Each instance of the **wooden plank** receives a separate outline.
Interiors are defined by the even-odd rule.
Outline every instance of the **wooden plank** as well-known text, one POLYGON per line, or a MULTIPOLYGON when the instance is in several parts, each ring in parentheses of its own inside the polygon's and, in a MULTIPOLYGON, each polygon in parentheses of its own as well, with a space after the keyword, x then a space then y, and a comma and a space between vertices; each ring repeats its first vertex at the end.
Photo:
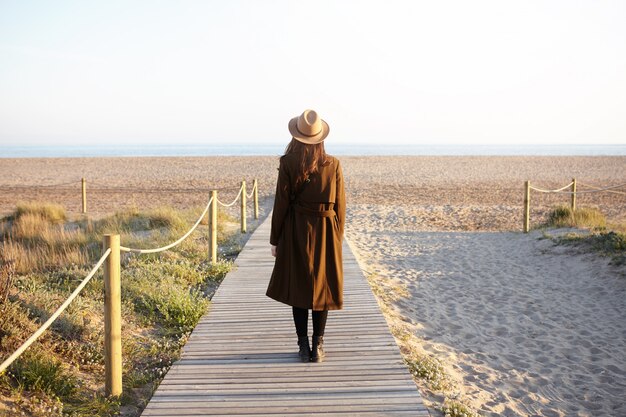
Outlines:
POLYGON ((372 364, 363 365, 361 364, 345 364, 341 362, 334 364, 327 365, 322 368, 316 367, 295 367, 291 361, 287 363, 277 364, 270 367, 264 364, 253 364, 243 363, 223 365, 214 365, 210 364, 206 365, 181 366, 177 362, 170 370, 168 374, 177 375, 175 374, 192 375, 196 373, 201 374, 223 375, 238 374, 242 375, 251 374, 296 374, 308 376, 311 375, 323 375, 329 373, 339 374, 337 373, 348 374, 355 373, 368 374, 368 370, 376 371, 385 370, 405 372, 407 367, 402 363, 390 364, 392 363, 372 364))
MULTIPOLYGON (((319 363, 303 363, 299 361, 296 334, 290 307, 268 298, 265 293, 274 262, 269 253, 270 220, 266 221, 259 226, 237 258, 234 270, 229 273, 215 293, 208 311, 195 328, 182 352, 181 359, 174 364, 158 388, 142 416, 319 416, 425 416, 429 415, 412 380, 375 298, 348 245, 344 244, 344 309, 329 312, 325 336, 326 361, 319 363)), ((312 325, 309 317, 309 330, 312 334, 312 325)))
POLYGON ((291 400, 297 399, 301 401, 313 398, 317 400, 349 401, 362 398, 395 398, 400 397, 404 398, 415 399, 413 390, 391 390, 385 389, 373 391, 364 388, 363 390, 356 392, 355 391, 312 393, 308 391, 302 392, 289 392, 269 393, 260 399, 258 395, 250 395, 233 393, 203 394, 198 393, 176 394, 172 394, 164 393, 158 397, 153 397, 152 402, 187 402, 200 401, 219 402, 236 400, 238 402, 266 400, 272 402, 291 400))
POLYGON ((268 384, 267 386, 259 384, 254 386, 238 385, 234 386, 226 385, 219 386, 205 385, 199 385, 195 386, 191 385, 184 386, 178 385, 166 385, 158 387, 165 393, 180 393, 182 394, 191 392, 204 394, 225 392, 229 393, 252 394, 263 396, 267 394, 286 392, 286 391, 294 393, 303 391, 315 393, 322 393, 330 391, 341 392, 361 392, 365 388, 369 388, 374 391, 384 388, 389 388, 399 390, 404 388, 402 382, 394 382, 394 384, 386 384, 382 382, 371 383, 367 384, 366 381, 356 381, 349 384, 342 381, 332 384, 327 382, 315 384, 293 385, 289 384, 279 385, 268 384))
MULTIPOLYGON (((181 384, 192 384, 196 385, 207 384, 231 384, 238 383, 243 384, 284 383, 300 383, 303 379, 302 375, 293 375, 289 376, 284 374, 274 375, 263 374, 254 378, 250 378, 239 374, 235 376, 227 377, 220 375, 209 374, 197 375, 190 375, 186 374, 181 376, 168 378, 168 381, 163 381, 161 385, 166 384, 174 385, 181 384)), ((331 382, 348 381, 352 381, 356 378, 361 379, 363 374, 342 375, 337 375, 333 374, 319 375, 315 375, 315 381, 327 381, 331 382)), ((398 378, 398 374, 390 373, 369 372, 366 376, 374 381, 393 380, 398 378)))
POLYGON ((228 412, 224 414, 210 414, 210 408, 204 407, 202 409, 190 411, 189 413, 181 414, 176 411, 165 414, 153 414, 159 412, 146 409, 142 415, 149 416, 201 416, 209 415, 213 417, 228 417, 232 416, 243 417, 275 417, 279 416, 300 417, 317 417, 322 414, 326 417, 345 417, 350 416, 385 417, 390 417, 394 416, 401 417, 429 416, 426 409, 418 410, 416 415, 416 410, 402 411, 354 411, 325 413, 313 412, 304 413, 296 412, 271 413, 271 414, 261 412, 250 414, 246 413, 238 414, 228 412))
MULTIPOLYGON (((320 398, 316 399, 316 405, 339 405, 376 404, 380 405, 389 404, 404 404, 411 403, 411 399, 408 399, 407 396, 385 396, 381 397, 375 396, 362 396, 345 399, 346 398, 320 398)), ((255 398, 248 398, 239 402, 239 406, 247 406, 251 407, 256 406, 257 402, 271 402, 271 406, 300 406, 304 403, 301 398, 294 398, 278 400, 269 396, 261 399, 255 398)), ((190 408, 196 408, 205 406, 203 400, 195 399, 175 402, 169 401, 163 401, 155 404, 154 408, 161 409, 176 407, 177 409, 190 408)), ((214 404, 214 408, 223 407, 224 402, 214 404)), ((228 402, 224 405, 228 406, 228 402)))
MULTIPOLYGON (((312 406, 297 400, 285 401, 274 404, 265 404, 261 412, 266 413, 323 412, 327 413, 332 412, 361 411, 379 411, 388 404, 393 408, 385 408, 385 410, 398 411, 408 411, 415 408, 419 405, 404 398, 388 399, 382 400, 374 398, 368 399, 361 399, 351 403, 332 401, 328 401, 312 406)), ((226 403, 222 403, 214 404, 211 408, 210 413, 215 414, 222 414, 229 412, 236 414, 258 412, 258 405, 251 401, 243 402, 234 407, 226 403)), ((189 402, 185 403, 160 403, 154 407, 157 410, 171 410, 170 413, 178 409, 184 415, 192 411, 204 408, 203 404, 199 402, 189 402)))

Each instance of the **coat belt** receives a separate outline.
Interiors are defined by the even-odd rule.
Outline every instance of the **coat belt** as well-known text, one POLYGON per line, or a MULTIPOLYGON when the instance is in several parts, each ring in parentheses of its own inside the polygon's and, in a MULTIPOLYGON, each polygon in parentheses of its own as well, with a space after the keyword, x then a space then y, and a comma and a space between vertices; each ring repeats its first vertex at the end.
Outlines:
POLYGON ((293 206, 295 210, 296 211, 303 214, 318 217, 332 217, 336 214, 334 210, 322 210, 324 211, 310 209, 297 204, 293 206))

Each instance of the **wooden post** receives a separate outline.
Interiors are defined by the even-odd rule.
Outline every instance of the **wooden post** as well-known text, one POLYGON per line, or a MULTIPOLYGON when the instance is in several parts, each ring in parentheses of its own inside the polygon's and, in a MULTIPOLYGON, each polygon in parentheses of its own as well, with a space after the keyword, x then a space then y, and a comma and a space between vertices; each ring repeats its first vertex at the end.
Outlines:
POLYGON ((85 214, 87 213, 87 209, 86 192, 86 179, 83 177, 81 182, 82 186, 82 213, 85 214))
POLYGON ((122 358, 121 335, 121 299, 120 276, 120 236, 117 234, 106 234, 103 240, 103 250, 112 249, 104 264, 105 304, 104 318, 105 324, 105 395, 110 396, 118 396, 122 394, 122 358))
POLYGON ((217 190, 212 190, 211 195, 212 200, 209 215, 209 257, 212 264, 215 264, 217 260, 217 207, 218 203, 217 198, 217 190))
POLYGON ((523 232, 528 234, 529 230, 530 210, 530 181, 525 181, 525 185, 524 208, 523 232))
POLYGON ((242 180, 241 189, 241 233, 246 233, 247 228, 246 219, 246 202, 247 198, 246 191, 246 184, 245 180, 242 180))
POLYGON ((253 184, 253 189, 254 209, 254 218, 257 219, 259 218, 259 214, 258 195, 258 183, 257 179, 254 179, 253 184))
POLYGON ((576 179, 574 178, 572 179, 571 194, 571 210, 574 211, 576 210, 576 179))

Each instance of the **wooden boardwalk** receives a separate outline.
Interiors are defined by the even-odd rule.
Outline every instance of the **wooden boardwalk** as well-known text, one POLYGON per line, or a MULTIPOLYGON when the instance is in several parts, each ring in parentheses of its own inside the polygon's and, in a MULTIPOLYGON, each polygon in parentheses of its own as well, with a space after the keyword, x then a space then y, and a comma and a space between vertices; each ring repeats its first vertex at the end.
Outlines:
MULTIPOLYGON (((183 350, 181 359, 173 365, 143 412, 142 416, 310 416, 322 414, 328 416, 429 416, 371 290, 348 245, 344 243, 344 309, 329 312, 325 335, 326 360, 321 363, 301 363, 297 355, 298 347, 291 307, 268 298, 265 293, 274 262, 269 249, 270 218, 259 226, 237 258, 235 269, 227 275, 214 296, 208 313, 201 319, 183 350)), ((313 333, 309 313, 309 336, 313 333)))

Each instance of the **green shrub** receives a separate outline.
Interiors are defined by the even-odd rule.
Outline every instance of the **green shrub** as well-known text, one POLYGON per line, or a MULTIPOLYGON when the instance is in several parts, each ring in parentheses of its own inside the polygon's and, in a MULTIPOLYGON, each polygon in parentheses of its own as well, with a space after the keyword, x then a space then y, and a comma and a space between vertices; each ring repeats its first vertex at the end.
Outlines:
POLYGON ((479 417, 479 415, 468 406, 457 400, 446 398, 442 407, 441 410, 444 414, 444 417, 479 417))
POLYGON ((119 398, 113 397, 107 397, 100 393, 95 393, 94 395, 86 397, 82 397, 73 401, 66 403, 63 411, 63 415, 69 417, 79 417, 110 416, 119 415, 120 411, 120 402, 119 398))
POLYGON ((127 377, 125 381, 127 387, 134 388, 163 378, 171 366, 180 356, 180 349, 186 342, 188 336, 185 334, 174 337, 171 334, 167 336, 158 338, 152 337, 148 339, 141 340, 135 345, 133 354, 138 360, 137 366, 125 373, 127 377))
POLYGON ((38 326, 30 319, 28 310, 22 306, 20 302, 9 299, 0 305, 0 342, 0 355, 7 356, 17 349, 31 334, 37 330, 38 326))
POLYGON ((181 334, 191 331, 205 312, 209 302, 199 290, 183 288, 165 283, 161 283, 161 285, 156 285, 151 288, 145 288, 142 294, 139 295, 135 302, 138 310, 152 321, 157 322, 168 328, 173 334, 181 334))
POLYGON ((199 269, 194 265, 184 260, 170 263, 164 263, 162 266, 162 273, 165 275, 170 276, 181 282, 185 283, 186 285, 195 286, 201 284, 205 281, 205 278, 199 269))
POLYGON ((191 330, 206 310, 208 302, 202 291, 207 280, 205 270, 185 260, 171 261, 132 259, 126 267, 126 284, 122 289, 122 298, 133 302, 134 310, 151 323, 157 323, 167 328, 167 332, 174 334, 181 334, 191 330))
POLYGON ((436 358, 424 355, 420 355, 409 359, 405 359, 405 361, 408 366, 410 371, 413 375, 426 381, 432 389, 437 391, 446 390, 450 385, 450 380, 442 364, 436 358))
POLYGON ((55 347, 55 351, 59 356, 63 357, 65 361, 79 366, 83 369, 87 367, 93 367, 100 370, 104 367, 105 363, 104 352, 104 341, 102 340, 95 341, 91 340, 86 342, 86 343, 81 340, 65 340, 59 342, 55 347))
POLYGON ((626 264, 626 233, 612 231, 606 232, 593 233, 588 235, 583 235, 575 233, 570 233, 561 237, 555 238, 556 243, 583 245, 603 255, 612 257, 611 263, 617 266, 626 264))
POLYGON ((28 351, 15 361, 10 368, 10 372, 21 388, 29 390, 38 390, 59 397, 66 397, 72 394, 76 388, 76 380, 74 376, 66 372, 63 368, 61 362, 52 357, 40 352, 30 352, 28 351))
POLYGON ((602 233, 593 236, 593 243, 596 248, 600 250, 609 254, 624 254, 626 251, 626 233, 622 233, 611 231, 610 232, 602 233))
POLYGON ((220 282, 226 275, 226 274, 232 270, 234 264, 232 261, 220 260, 214 264, 207 262, 202 265, 205 272, 205 276, 210 280, 220 282))

